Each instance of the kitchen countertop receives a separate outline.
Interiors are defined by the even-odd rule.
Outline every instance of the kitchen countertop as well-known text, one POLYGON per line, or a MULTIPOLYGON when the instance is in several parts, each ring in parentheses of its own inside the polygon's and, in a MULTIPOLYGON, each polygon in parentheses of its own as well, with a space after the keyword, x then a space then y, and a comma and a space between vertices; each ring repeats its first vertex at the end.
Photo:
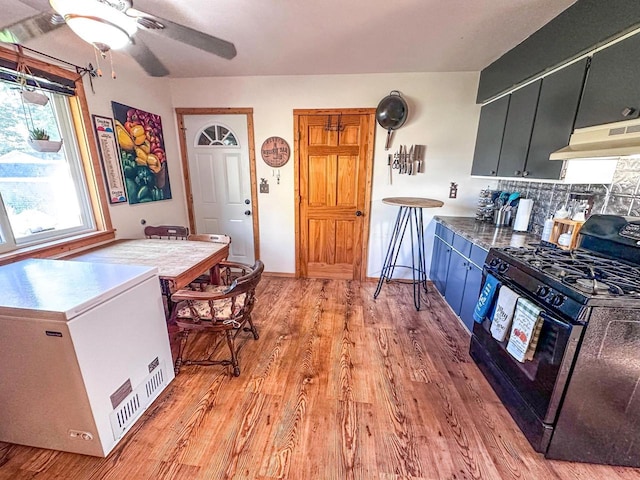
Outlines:
POLYGON ((473 243, 487 250, 493 247, 522 246, 526 246, 530 243, 538 243, 541 239, 535 234, 524 232, 514 232, 511 227, 506 227, 496 228, 492 223, 475 221, 475 217, 434 216, 434 220, 449 228, 455 233, 467 239, 473 243))

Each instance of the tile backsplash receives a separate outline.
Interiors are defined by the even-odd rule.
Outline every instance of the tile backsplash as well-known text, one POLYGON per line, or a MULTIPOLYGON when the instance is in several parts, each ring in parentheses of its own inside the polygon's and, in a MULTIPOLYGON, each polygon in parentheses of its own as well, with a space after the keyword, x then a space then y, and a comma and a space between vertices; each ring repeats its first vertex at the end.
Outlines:
POLYGON ((640 216, 640 159, 621 159, 617 165, 612 184, 569 184, 515 181, 516 180, 499 180, 497 189, 511 192, 520 191, 522 198, 529 198, 534 200, 534 205, 531 217, 529 230, 537 235, 541 233, 545 219, 551 217, 555 211, 567 204, 571 193, 589 193, 594 195, 594 202, 592 213, 602 213, 629 216, 640 216))

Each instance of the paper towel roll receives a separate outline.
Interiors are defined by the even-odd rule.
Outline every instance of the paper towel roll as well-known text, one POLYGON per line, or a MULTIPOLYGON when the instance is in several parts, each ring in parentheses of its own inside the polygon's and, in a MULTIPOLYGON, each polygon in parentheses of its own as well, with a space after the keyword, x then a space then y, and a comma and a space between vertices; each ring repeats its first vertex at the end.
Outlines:
POLYGON ((518 231, 527 231, 528 229, 530 216, 532 211, 533 203, 533 199, 520 199, 518 205, 516 217, 514 223, 513 230, 518 231))

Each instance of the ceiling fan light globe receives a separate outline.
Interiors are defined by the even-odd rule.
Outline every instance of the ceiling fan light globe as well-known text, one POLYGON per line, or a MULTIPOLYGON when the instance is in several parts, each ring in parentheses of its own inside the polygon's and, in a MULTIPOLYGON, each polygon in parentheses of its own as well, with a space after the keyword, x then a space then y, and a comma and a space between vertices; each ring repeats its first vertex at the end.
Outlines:
POLYGON ((117 26, 92 17, 72 16, 68 15, 65 17, 68 26, 81 38, 87 42, 94 45, 99 44, 105 45, 112 49, 116 50, 124 47, 130 43, 130 36, 123 30, 117 26))
POLYGON ((50 4, 55 11, 65 18, 68 25, 80 38, 93 45, 100 44, 106 45, 111 49, 119 49, 128 45, 131 41, 131 37, 137 30, 136 19, 110 6, 95 0, 50 0, 50 4))

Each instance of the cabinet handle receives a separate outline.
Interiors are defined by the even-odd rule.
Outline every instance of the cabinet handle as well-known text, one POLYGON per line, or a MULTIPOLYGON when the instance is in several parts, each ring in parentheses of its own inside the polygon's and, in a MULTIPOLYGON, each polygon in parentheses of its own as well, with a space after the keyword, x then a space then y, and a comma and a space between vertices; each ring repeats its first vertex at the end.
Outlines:
POLYGON ((516 170, 514 173, 514 175, 519 176, 520 176, 522 172, 520 170, 516 170))
POLYGON ((523 177, 526 177, 530 175, 530 172, 528 171, 523 171, 522 174, 523 177))
POLYGON ((624 117, 627 117, 635 113, 636 111, 636 109, 632 107, 626 107, 621 111, 621 115, 624 117))

